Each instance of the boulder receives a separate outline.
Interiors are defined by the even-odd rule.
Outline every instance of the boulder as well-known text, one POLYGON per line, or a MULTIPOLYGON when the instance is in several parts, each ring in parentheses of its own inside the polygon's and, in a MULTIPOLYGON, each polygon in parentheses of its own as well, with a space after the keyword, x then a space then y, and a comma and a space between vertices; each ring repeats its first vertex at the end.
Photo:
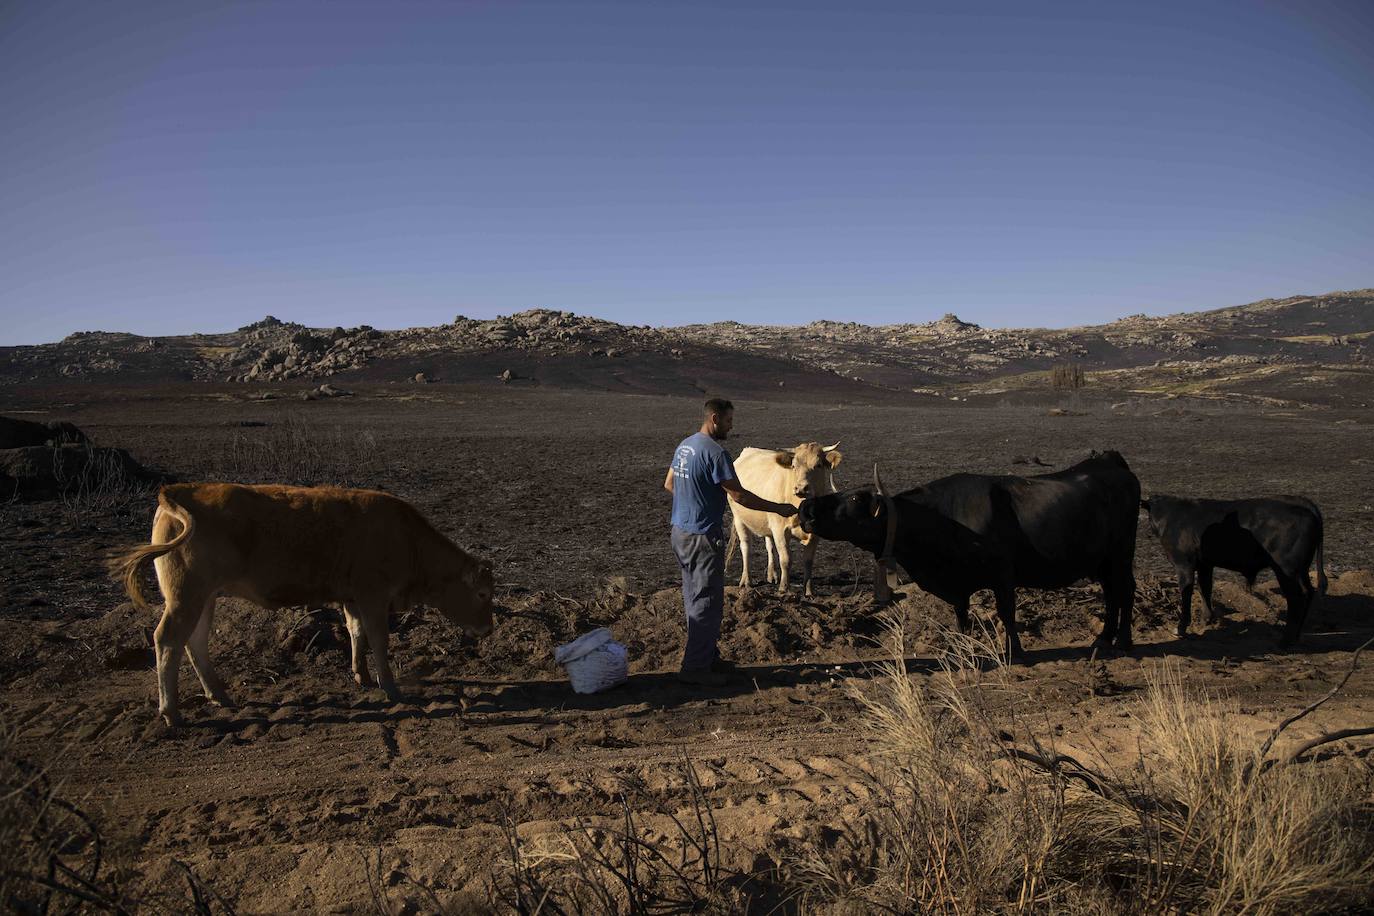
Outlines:
POLYGON ((301 395, 302 400, 316 400, 343 397, 350 397, 354 396, 353 392, 330 385, 326 383, 315 389, 305 391, 301 395))
POLYGON ((44 423, 0 416, 0 449, 10 449, 31 446, 58 445, 70 443, 83 443, 89 440, 78 427, 68 422, 58 421, 44 423))

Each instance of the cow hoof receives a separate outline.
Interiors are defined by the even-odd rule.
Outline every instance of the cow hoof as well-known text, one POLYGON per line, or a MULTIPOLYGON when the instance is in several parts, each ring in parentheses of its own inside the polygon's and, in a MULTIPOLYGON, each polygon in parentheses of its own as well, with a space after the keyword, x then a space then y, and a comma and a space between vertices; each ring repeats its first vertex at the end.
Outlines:
POLYGON ((231 709, 235 708, 235 704, 231 698, 226 694, 219 694, 217 695, 212 695, 207 698, 211 703, 218 707, 226 709, 231 709))
POLYGON ((184 724, 184 720, 178 712, 161 711, 160 716, 168 728, 176 729, 181 728, 184 724))
POLYGON ((1186 639, 1190 637, 1188 630, 1184 627, 1178 627, 1176 630, 1176 637, 1180 639, 1186 639))
POLYGON ((1116 642, 1116 649, 1122 653, 1129 654, 1133 652, 1133 642, 1128 639, 1124 640, 1118 639, 1116 642))

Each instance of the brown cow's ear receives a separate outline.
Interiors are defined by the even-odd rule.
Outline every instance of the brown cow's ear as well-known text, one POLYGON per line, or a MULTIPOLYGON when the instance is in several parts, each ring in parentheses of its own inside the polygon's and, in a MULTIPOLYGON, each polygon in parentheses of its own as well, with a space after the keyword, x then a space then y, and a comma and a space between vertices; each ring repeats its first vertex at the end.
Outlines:
POLYGON ((832 469, 839 465, 842 459, 842 453, 836 450, 831 450, 824 455, 826 459, 832 469))
POLYGON ((791 451, 780 451, 775 454, 775 459, 778 465, 785 468, 792 468, 794 455, 791 451))

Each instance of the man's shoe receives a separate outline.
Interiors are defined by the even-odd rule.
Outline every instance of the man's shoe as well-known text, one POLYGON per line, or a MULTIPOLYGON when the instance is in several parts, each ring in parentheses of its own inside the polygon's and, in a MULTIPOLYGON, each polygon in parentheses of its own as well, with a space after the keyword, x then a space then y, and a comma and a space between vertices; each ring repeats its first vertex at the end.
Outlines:
POLYGON ((711 664, 709 669, 710 671, 730 676, 742 674, 742 669, 733 662, 723 658, 717 657, 711 664))
POLYGON ((677 678, 680 683, 697 686, 724 686, 728 680, 728 675, 708 668, 678 672, 677 678))

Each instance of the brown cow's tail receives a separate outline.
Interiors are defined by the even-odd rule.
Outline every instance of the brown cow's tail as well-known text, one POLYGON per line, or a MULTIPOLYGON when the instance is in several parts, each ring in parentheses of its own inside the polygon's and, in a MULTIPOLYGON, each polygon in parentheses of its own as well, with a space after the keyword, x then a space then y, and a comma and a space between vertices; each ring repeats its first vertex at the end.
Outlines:
POLYGON ((143 545, 113 557, 109 563, 110 570, 117 580, 122 582, 132 603, 140 609, 150 609, 149 605, 142 591, 140 580, 144 568, 158 558, 179 547, 191 537, 195 527, 194 518, 186 509, 173 501, 163 488, 159 493, 159 510, 168 513, 182 525, 182 531, 168 542, 143 545))

